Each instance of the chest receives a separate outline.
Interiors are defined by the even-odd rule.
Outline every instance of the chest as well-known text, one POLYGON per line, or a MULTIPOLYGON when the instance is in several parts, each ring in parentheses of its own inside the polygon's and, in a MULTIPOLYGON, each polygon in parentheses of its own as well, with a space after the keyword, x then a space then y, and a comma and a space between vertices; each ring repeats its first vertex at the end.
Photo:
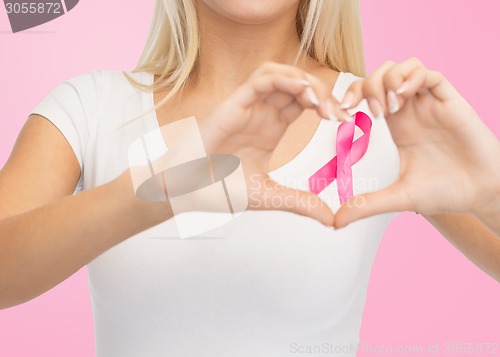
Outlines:
MULTIPOLYGON (((288 163, 302 151, 310 141, 317 129, 321 119, 315 111, 311 110, 305 110, 299 118, 287 128, 287 130, 275 149, 270 160, 269 171, 272 171, 288 163)), ((199 119, 204 117, 218 105, 213 102, 193 95, 194 96, 184 96, 182 101, 176 100, 177 104, 168 104, 164 105, 157 110, 156 114, 159 126, 166 125, 174 121, 193 116, 199 119)))

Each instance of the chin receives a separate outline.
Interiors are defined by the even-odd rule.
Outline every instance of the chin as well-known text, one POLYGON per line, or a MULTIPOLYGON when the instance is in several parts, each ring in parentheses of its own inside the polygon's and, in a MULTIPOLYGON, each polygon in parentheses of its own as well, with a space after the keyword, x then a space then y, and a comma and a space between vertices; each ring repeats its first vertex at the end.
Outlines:
POLYGON ((282 16, 288 16, 292 13, 295 14, 300 0, 198 0, 206 6, 218 14, 232 21, 244 24, 254 25, 266 23, 282 16))

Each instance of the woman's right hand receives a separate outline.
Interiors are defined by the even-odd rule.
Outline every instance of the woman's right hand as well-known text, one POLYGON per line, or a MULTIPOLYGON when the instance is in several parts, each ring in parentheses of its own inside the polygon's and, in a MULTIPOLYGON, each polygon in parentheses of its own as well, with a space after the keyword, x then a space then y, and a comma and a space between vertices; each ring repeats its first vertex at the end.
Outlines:
POLYGON ((273 151, 284 134, 288 126, 298 118, 305 109, 315 109, 321 117, 333 120, 347 116, 346 112, 342 111, 327 87, 313 76, 295 67, 272 63, 267 63, 258 68, 248 80, 242 85, 226 100, 200 121, 199 125, 207 152, 237 156, 241 161, 245 176, 248 194, 248 208, 260 210, 272 209, 289 211, 311 217, 330 227, 333 223, 333 214, 327 205, 312 193, 291 189, 280 185, 271 179, 267 173, 270 159, 273 151))

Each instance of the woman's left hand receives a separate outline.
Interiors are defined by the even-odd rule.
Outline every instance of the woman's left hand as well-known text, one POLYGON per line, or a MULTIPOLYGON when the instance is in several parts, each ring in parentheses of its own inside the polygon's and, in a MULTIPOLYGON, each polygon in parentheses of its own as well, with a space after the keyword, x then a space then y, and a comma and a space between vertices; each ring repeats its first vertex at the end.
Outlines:
POLYGON ((356 220, 377 214, 394 211, 413 211, 429 215, 444 213, 476 213, 486 209, 494 210, 499 208, 493 207, 498 200, 494 195, 498 194, 500 178, 499 142, 493 133, 486 127, 473 109, 442 74, 427 70, 419 60, 411 59, 400 64, 387 62, 365 79, 354 83, 348 91, 344 99, 343 108, 353 108, 365 97, 374 116, 385 115, 392 137, 399 151, 401 168, 399 178, 389 187, 381 191, 364 194, 364 205, 357 207, 349 201, 344 204, 337 213, 335 219, 335 227, 342 227, 356 220))

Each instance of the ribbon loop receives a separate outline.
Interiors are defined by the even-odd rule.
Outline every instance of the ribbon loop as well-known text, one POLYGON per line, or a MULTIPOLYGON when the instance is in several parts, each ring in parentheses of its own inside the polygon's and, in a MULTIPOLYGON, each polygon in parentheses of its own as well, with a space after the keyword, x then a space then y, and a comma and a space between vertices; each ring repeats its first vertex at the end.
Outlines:
POLYGON ((319 194, 321 192, 337 178, 337 188, 341 205, 351 197, 353 196, 352 175, 352 166, 356 163, 363 157, 367 150, 369 142, 372 124, 370 117, 363 112, 358 112, 353 115, 353 122, 343 122, 338 128, 336 140, 336 149, 337 155, 333 158, 310 177, 308 181, 310 191, 315 194, 319 194), (363 135, 353 142, 355 126, 357 126, 363 131, 363 135))

